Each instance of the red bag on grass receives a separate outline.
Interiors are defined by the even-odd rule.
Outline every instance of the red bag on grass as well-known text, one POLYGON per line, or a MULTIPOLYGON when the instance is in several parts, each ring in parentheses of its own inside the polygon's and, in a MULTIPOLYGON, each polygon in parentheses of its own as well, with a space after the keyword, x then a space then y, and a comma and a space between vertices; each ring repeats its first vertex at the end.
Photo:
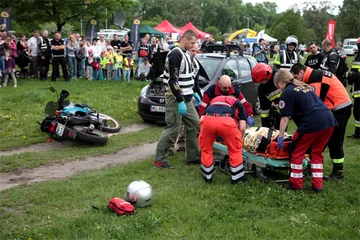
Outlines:
POLYGON ((123 199, 119 198, 111 198, 109 202, 108 207, 111 211, 116 213, 119 215, 130 215, 134 214, 134 207, 128 202, 123 199))

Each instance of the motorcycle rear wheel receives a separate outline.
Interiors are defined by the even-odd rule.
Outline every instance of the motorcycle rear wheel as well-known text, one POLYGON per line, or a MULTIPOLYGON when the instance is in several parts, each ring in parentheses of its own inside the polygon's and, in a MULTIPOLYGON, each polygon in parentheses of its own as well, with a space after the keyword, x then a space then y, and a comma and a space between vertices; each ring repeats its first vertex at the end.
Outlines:
POLYGON ((105 119, 104 126, 102 128, 103 131, 111 133, 116 133, 120 131, 121 127, 120 123, 114 118, 108 115, 102 113, 98 113, 100 118, 101 118, 105 119))
POLYGON ((102 145, 107 143, 108 141, 108 135, 105 133, 95 129, 91 130, 88 129, 88 127, 80 126, 73 126, 73 129, 77 131, 76 138, 77 139, 85 142, 102 145))

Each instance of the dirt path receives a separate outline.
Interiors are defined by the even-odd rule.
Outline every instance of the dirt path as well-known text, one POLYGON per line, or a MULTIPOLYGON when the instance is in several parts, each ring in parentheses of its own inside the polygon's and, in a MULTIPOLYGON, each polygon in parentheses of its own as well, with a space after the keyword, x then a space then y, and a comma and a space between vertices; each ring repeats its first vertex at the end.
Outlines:
POLYGON ((122 150, 115 154, 111 154, 95 157, 91 157, 80 160, 77 160, 63 164, 55 164, 46 166, 42 166, 34 169, 27 169, 22 171, 21 174, 9 173, 0 173, 0 191, 14 187, 23 184, 38 182, 49 180, 59 179, 72 176, 81 172, 115 166, 121 164, 132 162, 150 157, 155 153, 156 143, 146 144, 122 150))
MULTIPOLYGON (((62 143, 56 142, 57 141, 53 141, 49 143, 41 143, 29 146, 16 149, 14 149, 6 151, 0 151, 0 156, 9 156, 14 154, 18 154, 28 152, 38 152, 56 149, 59 148, 70 147, 75 145, 79 143, 70 141, 66 141, 62 143)), ((122 128, 119 133, 117 133, 109 134, 110 137, 114 135, 117 135, 126 133, 139 131, 147 128, 153 126, 149 124, 143 124, 139 123, 141 124, 133 124, 122 128)))

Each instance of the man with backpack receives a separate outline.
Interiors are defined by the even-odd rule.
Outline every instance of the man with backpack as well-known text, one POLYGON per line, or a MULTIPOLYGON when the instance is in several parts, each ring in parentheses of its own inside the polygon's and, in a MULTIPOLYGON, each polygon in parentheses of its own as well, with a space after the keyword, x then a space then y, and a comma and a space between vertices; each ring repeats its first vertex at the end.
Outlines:
POLYGON ((254 47, 254 49, 253 54, 257 61, 258 62, 262 62, 266 64, 268 63, 266 55, 266 49, 264 45, 264 39, 260 38, 259 40, 259 44, 254 47))
POLYGON ((345 87, 346 85, 346 73, 348 70, 348 68, 345 60, 338 54, 334 48, 332 48, 332 44, 330 40, 329 39, 325 39, 322 43, 322 48, 324 52, 324 57, 319 69, 326 70, 332 73, 342 82, 345 87))

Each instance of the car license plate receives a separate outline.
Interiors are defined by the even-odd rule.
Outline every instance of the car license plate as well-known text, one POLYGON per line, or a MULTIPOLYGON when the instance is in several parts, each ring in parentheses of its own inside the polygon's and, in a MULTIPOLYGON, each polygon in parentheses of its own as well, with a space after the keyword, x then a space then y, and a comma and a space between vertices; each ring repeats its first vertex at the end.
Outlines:
POLYGON ((65 128, 65 125, 58 123, 56 129, 55 133, 59 136, 62 136, 65 128))
POLYGON ((153 112, 165 112, 165 106, 150 106, 150 111, 153 112))

